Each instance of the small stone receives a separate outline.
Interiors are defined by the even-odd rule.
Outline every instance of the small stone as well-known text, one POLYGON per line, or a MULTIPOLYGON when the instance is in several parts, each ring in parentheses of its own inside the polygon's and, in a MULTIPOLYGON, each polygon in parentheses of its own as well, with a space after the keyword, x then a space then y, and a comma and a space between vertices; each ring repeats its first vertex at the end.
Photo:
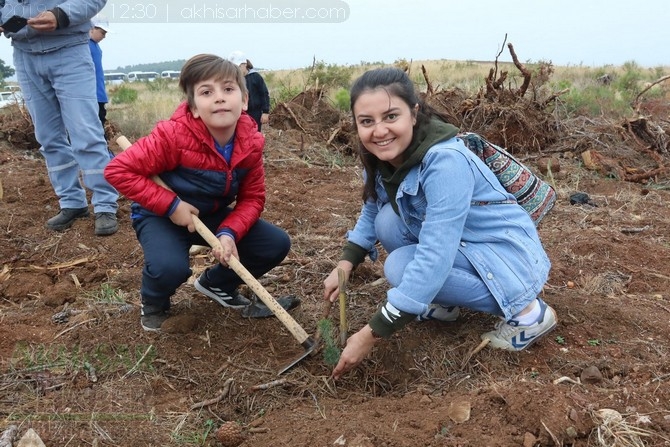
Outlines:
POLYGON ((537 160, 537 165, 540 172, 544 175, 550 172, 553 174, 560 172, 561 168, 560 167, 560 162, 558 158, 554 157, 542 157, 537 160))
POLYGON ((589 366, 583 370, 580 376, 582 383, 589 383, 593 384, 603 382, 603 375, 597 367, 593 366, 589 366))
POLYGON ((526 432, 524 435, 523 443, 523 447, 533 447, 536 445, 537 439, 532 433, 526 432))

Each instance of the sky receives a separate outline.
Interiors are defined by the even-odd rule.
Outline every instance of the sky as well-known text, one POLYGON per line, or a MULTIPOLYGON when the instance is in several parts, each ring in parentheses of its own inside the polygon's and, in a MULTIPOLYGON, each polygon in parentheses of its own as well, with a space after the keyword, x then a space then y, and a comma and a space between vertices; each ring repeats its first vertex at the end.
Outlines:
MULTIPOLYGON (((357 65, 363 61, 392 63, 397 60, 458 60, 493 61, 502 49, 499 61, 511 61, 509 51, 502 47, 505 42, 512 43, 521 62, 550 61, 559 66, 591 66, 620 65, 632 61, 643 67, 670 66, 670 11, 665 0, 644 0, 639 3, 619 0, 469 0, 457 2, 445 0, 109 0, 103 12, 109 19, 111 31, 101 43, 104 70, 111 70, 128 65, 186 59, 198 53, 213 53, 225 57, 235 50, 243 51, 256 67, 271 70, 309 67, 314 59, 330 64, 357 65)), ((12 67, 12 49, 9 42, 0 40, 0 59, 12 67)))

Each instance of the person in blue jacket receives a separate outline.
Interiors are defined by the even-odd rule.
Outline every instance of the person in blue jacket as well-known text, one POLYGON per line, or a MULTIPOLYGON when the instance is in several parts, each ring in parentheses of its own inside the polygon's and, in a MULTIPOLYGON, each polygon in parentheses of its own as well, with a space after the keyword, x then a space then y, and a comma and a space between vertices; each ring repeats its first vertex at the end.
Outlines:
POLYGON ((102 50, 99 44, 106 36, 109 31, 109 22, 101 16, 97 14, 91 21, 92 26, 89 32, 89 47, 94 64, 96 80, 96 93, 98 104, 98 115, 104 129, 106 118, 106 105, 108 102, 108 98, 105 86, 104 71, 102 64, 102 50))
POLYGON ((347 279, 354 268, 368 256, 374 261, 378 255, 375 244, 379 241, 388 254, 384 266, 385 276, 390 285, 385 301, 364 327, 350 336, 333 373, 335 380, 362 362, 379 339, 387 338, 413 320, 435 319, 445 321, 455 321, 461 307, 502 317, 493 330, 482 335, 492 347, 514 351, 522 351, 557 325, 556 312, 538 296, 548 278, 550 264, 531 217, 504 188, 491 171, 457 136, 458 129, 440 118, 432 109, 419 100, 411 81, 405 72, 396 68, 382 68, 369 71, 356 80, 351 90, 351 108, 360 143, 360 156, 365 169, 362 211, 353 229, 349 231, 341 260, 324 281, 324 298, 333 302, 338 298, 338 268, 343 270, 347 279))
POLYGON ((0 2, 0 24, 17 15, 28 19, 26 26, 15 32, 7 32, 0 28, 11 41, 13 48, 13 60, 18 81, 34 125, 36 139, 41 146, 40 150, 46 161, 48 175, 59 201, 60 212, 46 221, 46 227, 61 232, 72 226, 75 220, 89 216, 88 201, 85 186, 92 191, 91 199, 95 216, 95 234, 101 236, 114 234, 117 230, 118 192, 104 179, 103 170, 111 158, 100 121, 89 118, 97 115, 98 105, 95 91, 95 71, 88 44, 91 20, 106 4, 106 0, 6 0, 0 2))
POLYGON ((245 76, 245 80, 249 96, 247 113, 257 122, 259 132, 263 125, 269 123, 270 101, 269 91, 266 84, 262 76, 254 67, 250 60, 240 51, 234 51, 229 57, 230 61, 239 66, 245 76))

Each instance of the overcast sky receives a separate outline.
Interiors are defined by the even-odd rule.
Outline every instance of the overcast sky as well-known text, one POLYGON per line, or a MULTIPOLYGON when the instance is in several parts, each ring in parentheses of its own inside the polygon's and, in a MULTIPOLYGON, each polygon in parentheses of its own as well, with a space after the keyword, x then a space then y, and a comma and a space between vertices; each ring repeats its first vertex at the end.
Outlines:
MULTIPOLYGON (((646 0, 635 2, 616 0, 471 0, 455 2, 448 0, 186 0, 109 0, 104 12, 109 18, 112 31, 102 43, 104 68, 108 70, 127 65, 183 59, 205 52, 227 57, 230 52, 241 49, 256 67, 271 69, 301 68, 311 65, 313 58, 335 64, 358 64, 362 61, 391 63, 398 59, 493 60, 500 50, 506 34, 522 62, 552 61, 556 65, 584 65, 588 66, 619 65, 632 60, 644 67, 670 66, 670 15, 666 0, 646 0), (308 15, 322 18, 309 19, 308 15)), ((9 40, 0 43, 0 59, 13 66, 9 40)), ((500 61, 512 61, 506 48, 500 57, 500 61)))

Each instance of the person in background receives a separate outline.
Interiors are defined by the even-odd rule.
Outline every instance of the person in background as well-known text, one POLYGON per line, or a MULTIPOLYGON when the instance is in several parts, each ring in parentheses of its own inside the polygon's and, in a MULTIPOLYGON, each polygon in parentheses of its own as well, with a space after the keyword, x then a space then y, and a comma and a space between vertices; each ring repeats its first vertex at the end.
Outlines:
POLYGON ((102 51, 99 44, 106 36, 109 31, 109 23, 104 17, 97 15, 91 20, 92 26, 89 32, 89 47, 95 68, 96 82, 96 92, 98 104, 98 115, 104 129, 107 114, 106 107, 108 100, 105 86, 104 71, 102 64, 102 51))
POLYGON ((257 122, 259 132, 263 124, 269 123, 270 100, 268 88, 263 78, 258 71, 254 69, 253 65, 241 51, 235 51, 229 56, 229 60, 240 67, 245 77, 249 97, 248 114, 257 122))
POLYGON ((59 201, 60 210, 57 215, 47 220, 46 227, 52 230, 62 231, 72 226, 76 219, 89 216, 87 193, 79 178, 81 172, 84 185, 92 191, 91 200, 95 215, 95 234, 101 236, 114 234, 118 228, 116 213, 118 193, 104 178, 103 170, 111 158, 100 121, 89 119, 97 114, 98 108, 95 92, 95 70, 88 44, 91 18, 105 6, 106 0, 69 0, 63 4, 57 0, 5 0, 0 3, 0 24, 17 14, 27 19, 27 25, 16 32, 4 34, 12 40, 14 64, 18 81, 35 128, 35 137, 41 146, 40 150, 46 161, 48 175, 59 201))
POLYGON ((364 327, 350 337, 332 373, 336 380, 360 363, 380 339, 387 338, 412 321, 430 319, 453 321, 459 316, 459 306, 501 317, 494 330, 481 335, 491 347, 514 351, 523 350, 553 329, 557 323, 556 312, 538 296, 548 277, 550 262, 541 243, 535 226, 529 215, 505 189, 492 172, 457 136, 458 129, 445 121, 419 99, 408 75, 399 68, 382 68, 364 73, 351 87, 350 104, 360 143, 359 153, 365 170, 362 211, 353 229, 349 231, 341 260, 324 281, 324 298, 332 302, 338 298, 338 268, 343 270, 347 279, 355 267, 369 255, 374 260, 377 255, 375 245, 378 240, 388 254, 384 266, 384 273, 390 285, 385 301, 364 327))
POLYGON ((194 213, 218 237, 224 251, 213 251, 219 263, 203 272, 193 285, 197 290, 224 307, 243 309, 252 303, 237 290, 243 280, 226 264, 232 256, 238 258, 254 277, 259 277, 278 265, 290 250, 290 237, 280 228, 260 218, 266 198, 263 158, 264 137, 251 117, 245 113, 248 97, 243 74, 236 65, 215 55, 201 54, 188 59, 181 72, 179 86, 187 98, 176 110, 169 120, 159 122, 148 136, 142 138, 114 158, 105 169, 105 176, 113 186, 134 202, 131 207, 133 226, 144 253, 144 267, 140 292, 142 305, 141 326, 146 331, 158 331, 169 316, 170 300, 176 289, 190 277, 189 248, 193 245, 204 245, 205 241, 194 230, 194 213), (161 187, 151 179, 157 174, 173 191, 161 187))

